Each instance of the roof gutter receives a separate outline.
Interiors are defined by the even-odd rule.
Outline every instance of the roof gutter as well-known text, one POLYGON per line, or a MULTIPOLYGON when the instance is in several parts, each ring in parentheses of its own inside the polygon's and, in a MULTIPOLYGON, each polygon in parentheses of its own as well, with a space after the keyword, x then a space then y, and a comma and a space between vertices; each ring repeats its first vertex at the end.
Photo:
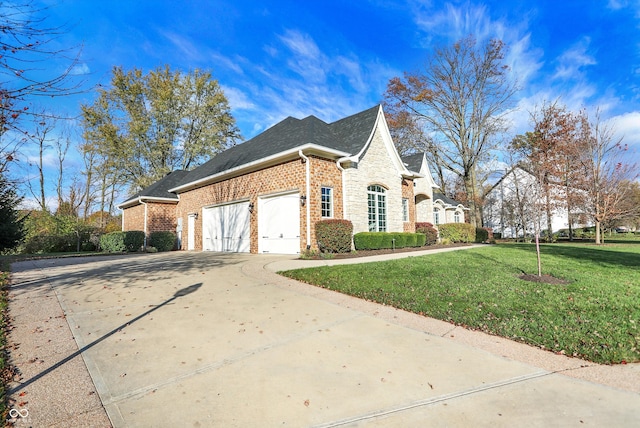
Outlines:
POLYGON ((346 156, 350 155, 348 153, 314 144, 305 144, 305 145, 281 152, 256 161, 251 162, 190 182, 168 190, 170 192, 175 193, 187 191, 207 184, 225 179, 229 176, 235 176, 243 174, 250 170, 258 169, 263 166, 267 166, 278 163, 287 158, 294 159, 304 150, 308 153, 312 152, 332 158, 346 156))

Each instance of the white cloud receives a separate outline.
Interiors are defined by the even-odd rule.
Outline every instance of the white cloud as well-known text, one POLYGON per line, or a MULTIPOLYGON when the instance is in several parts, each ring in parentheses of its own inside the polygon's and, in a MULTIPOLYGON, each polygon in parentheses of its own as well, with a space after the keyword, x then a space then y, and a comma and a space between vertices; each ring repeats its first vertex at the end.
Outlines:
POLYGON ((81 63, 76 65, 70 70, 70 75, 83 75, 90 74, 90 70, 89 66, 85 63, 81 63))
POLYGON ((596 59, 588 53, 590 42, 590 38, 585 36, 570 48, 564 52, 560 56, 557 60, 558 65, 552 78, 561 79, 574 79, 582 77, 583 73, 582 69, 588 66, 597 64, 596 59))
POLYGON ((607 122, 611 124, 617 135, 623 138, 625 143, 636 146, 640 150, 640 111, 634 111, 626 113, 620 115, 611 117, 607 122))
POLYGON ((251 101, 247 95, 238 88, 221 85, 222 88, 232 110, 237 110, 242 109, 246 110, 255 108, 255 104, 251 101))

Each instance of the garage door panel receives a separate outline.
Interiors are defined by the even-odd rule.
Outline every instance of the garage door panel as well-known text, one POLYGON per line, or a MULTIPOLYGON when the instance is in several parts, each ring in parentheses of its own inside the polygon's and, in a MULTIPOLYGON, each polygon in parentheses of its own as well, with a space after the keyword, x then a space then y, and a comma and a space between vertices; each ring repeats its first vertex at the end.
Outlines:
POLYGON ((207 208, 203 210, 203 250, 222 252, 249 252, 250 248, 250 227, 248 202, 239 203, 207 208))
POLYGON ((259 220, 260 252, 266 253, 285 254, 298 254, 300 251, 300 212, 299 193, 261 199, 259 207, 259 220))

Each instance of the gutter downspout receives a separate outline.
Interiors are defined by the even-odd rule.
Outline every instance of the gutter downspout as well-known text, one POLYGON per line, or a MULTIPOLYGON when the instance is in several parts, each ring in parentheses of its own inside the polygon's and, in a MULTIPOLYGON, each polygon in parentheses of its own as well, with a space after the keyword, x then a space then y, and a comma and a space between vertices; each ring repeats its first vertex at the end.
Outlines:
POLYGON ((346 191, 345 180, 346 180, 344 168, 341 165, 341 163, 349 159, 349 157, 345 157, 341 158, 336 161, 336 165, 340 172, 341 172, 342 190, 343 213, 342 217, 345 219, 347 218, 347 206, 346 191))
POLYGON ((309 158, 303 154, 302 150, 299 150, 298 154, 305 163, 306 171, 306 195, 307 199, 305 204, 306 208, 306 248, 310 249, 311 236, 310 223, 310 205, 311 201, 310 196, 310 167, 309 158))
POLYGON ((148 210, 147 203, 144 202, 141 197, 137 200, 144 206, 144 235, 143 248, 146 249, 147 245, 147 220, 148 210))

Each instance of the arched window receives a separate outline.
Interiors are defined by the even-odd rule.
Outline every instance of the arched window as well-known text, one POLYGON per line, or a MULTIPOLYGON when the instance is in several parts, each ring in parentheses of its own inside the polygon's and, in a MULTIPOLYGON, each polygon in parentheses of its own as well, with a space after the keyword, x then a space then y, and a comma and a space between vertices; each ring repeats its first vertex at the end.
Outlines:
POLYGON ((387 230, 386 221, 386 191, 382 186, 376 185, 372 185, 367 187, 368 205, 368 216, 369 232, 383 232, 387 230))
POLYGON ((460 213, 459 211, 455 211, 454 216, 454 221, 455 223, 459 223, 461 222, 461 218, 460 213))
POLYGON ((433 220, 435 225, 440 224, 440 212, 439 208, 434 208, 433 213, 433 220))

